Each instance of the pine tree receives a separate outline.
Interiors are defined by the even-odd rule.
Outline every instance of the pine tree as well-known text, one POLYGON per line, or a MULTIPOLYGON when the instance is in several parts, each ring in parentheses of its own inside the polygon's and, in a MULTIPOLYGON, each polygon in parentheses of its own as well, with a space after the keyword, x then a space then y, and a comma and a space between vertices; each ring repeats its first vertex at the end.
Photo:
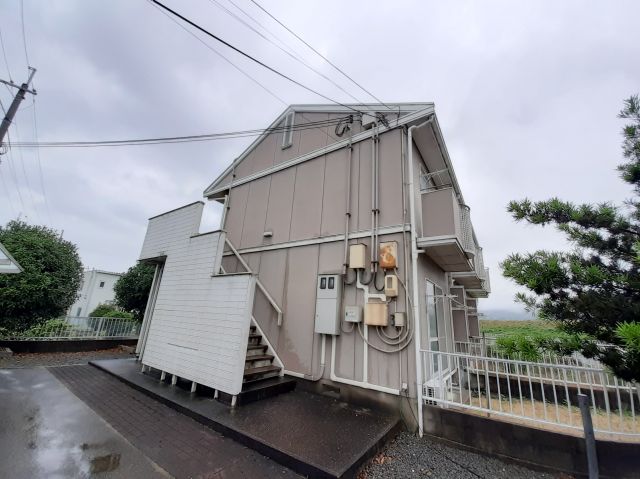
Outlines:
POLYGON ((511 254, 501 265, 504 275, 534 294, 519 293, 516 298, 530 309, 535 309, 543 319, 556 321, 563 330, 576 335, 575 347, 588 357, 595 357, 612 369, 617 376, 627 380, 640 381, 640 96, 634 95, 625 101, 619 117, 628 121, 623 130, 623 153, 626 160, 617 167, 622 179, 633 187, 634 197, 620 207, 607 202, 596 204, 574 204, 555 198, 535 203, 527 199, 509 202, 508 210, 516 220, 538 225, 553 225, 565 235, 575 248, 569 252, 541 251, 525 254, 511 254))

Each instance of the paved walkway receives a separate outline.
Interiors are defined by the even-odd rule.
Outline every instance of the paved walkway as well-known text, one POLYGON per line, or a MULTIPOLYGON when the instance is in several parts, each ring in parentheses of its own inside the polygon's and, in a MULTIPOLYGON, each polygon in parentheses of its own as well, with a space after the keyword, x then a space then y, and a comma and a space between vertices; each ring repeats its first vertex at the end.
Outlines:
POLYGON ((143 453, 176 478, 230 479, 237 478, 299 478, 296 474, 265 457, 203 426, 191 419, 178 413, 91 366, 50 367, 49 371, 143 453))
POLYGON ((75 396, 44 368, 31 369, 0 369, 0 478, 27 479, 39 478, 56 479, 97 477, 112 479, 152 479, 169 477, 169 475, 128 442, 101 418, 75 396))

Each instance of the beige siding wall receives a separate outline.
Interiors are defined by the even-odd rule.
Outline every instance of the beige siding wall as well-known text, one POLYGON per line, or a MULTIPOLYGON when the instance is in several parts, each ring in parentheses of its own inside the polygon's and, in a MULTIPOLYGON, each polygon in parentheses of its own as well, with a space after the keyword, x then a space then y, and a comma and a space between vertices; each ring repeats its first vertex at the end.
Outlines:
MULTIPOLYGON (((231 190, 225 229, 231 242, 238 248, 248 248, 317 237, 344 233, 347 171, 349 153, 345 148, 236 187, 231 190), (274 235, 270 238, 262 237, 265 231, 271 231, 274 235)), ((400 163, 400 132, 396 130, 381 135, 379 160, 380 176, 380 226, 395 226, 402 224, 402 187, 400 163)), ((371 141, 364 141, 354 145, 351 166, 351 232, 369 230, 371 222, 371 141)))
MULTIPOLYGON (((282 147, 284 133, 280 131, 269 134, 241 161, 235 167, 235 181, 264 170, 273 166, 322 148, 345 138, 345 136, 338 137, 335 132, 335 124, 314 127, 313 125, 305 126, 307 124, 319 122, 336 121, 349 115, 345 113, 306 113, 296 112, 294 122, 294 130, 291 145, 285 148, 282 147)), ((352 133, 356 134, 362 131, 361 124, 355 120, 352 126, 352 133)), ((231 183, 233 173, 228 173, 219 185, 227 185, 231 183)), ((285 125, 283 119, 275 128, 281 128, 285 125)))
MULTIPOLYGON (((239 249, 274 245, 296 240, 306 240, 344 233, 348 152, 345 148, 286 169, 232 189, 225 228, 230 241, 239 249), (273 231, 270 239, 263 236, 264 231, 273 231)), ((257 292, 254 315, 288 370, 307 375, 319 374, 321 336, 314 333, 316 276, 321 273, 339 273, 342 269, 343 241, 247 253, 242 255, 285 313, 282 327, 277 326, 273 309, 257 292)), ((398 129, 381 135, 379 144, 380 192, 380 227, 400 226, 403 221, 401 162, 401 134, 398 129)), ((369 231, 371 223, 371 162, 372 140, 354 144, 351 162, 351 208, 350 233, 369 231)), ((407 382, 411 396, 415 396, 415 352, 413 343, 400 353, 386 354, 369 347, 368 376, 370 383, 397 389, 407 382)), ((358 330, 343 324, 344 330, 337 339, 335 372, 339 377, 359 381, 363 379, 363 359, 364 343, 358 330)), ((428 277, 446 291, 446 278, 441 269, 421 254, 419 268, 421 327, 425 331, 425 281, 428 277)), ((324 146, 328 134, 334 134, 332 126, 330 131, 304 131, 303 139, 294 134, 294 144, 287 150, 276 148, 275 161, 287 154, 324 146)), ((400 279, 408 285, 404 264, 403 239, 401 233, 380 235, 379 241, 398 241, 398 267, 400 279)), ((348 305, 363 305, 363 294, 353 286, 345 286, 341 312, 348 305)), ((390 311, 407 312, 402 286, 397 300, 390 311)), ((389 349, 379 338, 374 327, 369 329, 369 342, 374 346, 389 349)), ((331 338, 327 336, 325 379, 329 379, 331 363, 331 338)), ((236 259, 227 256, 222 264, 230 272, 241 270, 236 259)), ((370 244, 369 236, 349 242, 370 244)), ((442 321, 451 320, 447 304, 442 321)), ((418 169, 414 182, 418 190, 418 169)), ((396 334, 395 328, 389 328, 388 334, 396 334)), ((420 204, 418 191, 416 204, 420 204)))

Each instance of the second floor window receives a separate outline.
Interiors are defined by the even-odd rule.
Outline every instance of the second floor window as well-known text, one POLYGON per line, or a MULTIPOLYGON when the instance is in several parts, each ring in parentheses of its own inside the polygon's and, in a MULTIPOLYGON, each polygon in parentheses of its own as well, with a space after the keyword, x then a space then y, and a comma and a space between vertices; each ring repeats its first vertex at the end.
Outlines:
POLYGON ((285 118, 283 132, 282 149, 292 146, 293 132, 294 118, 295 112, 289 112, 285 118))

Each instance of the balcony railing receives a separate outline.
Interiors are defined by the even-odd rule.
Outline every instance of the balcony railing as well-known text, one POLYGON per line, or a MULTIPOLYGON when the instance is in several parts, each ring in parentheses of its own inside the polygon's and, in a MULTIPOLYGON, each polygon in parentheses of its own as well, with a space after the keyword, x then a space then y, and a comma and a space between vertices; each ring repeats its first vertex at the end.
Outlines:
POLYGON ((446 187, 421 192, 422 220, 421 234, 417 241, 419 248, 425 251, 428 256, 445 271, 452 272, 467 272, 472 270, 472 265, 469 259, 473 254, 470 241, 472 241, 472 229, 468 207, 460 204, 453 188, 446 187))
POLYGON ((473 230, 470 215, 470 208, 466 205, 460 205, 460 217, 462 240, 462 245, 463 249, 466 253, 469 258, 473 258, 476 253, 476 248, 475 243, 473 237, 473 230))
POLYGON ((473 270, 466 272, 455 272, 451 275, 458 285, 464 286, 466 291, 470 296, 475 298, 482 297, 487 297, 490 289, 489 269, 484 266, 483 253, 482 248, 476 245, 475 248, 475 253, 473 257, 473 270))

